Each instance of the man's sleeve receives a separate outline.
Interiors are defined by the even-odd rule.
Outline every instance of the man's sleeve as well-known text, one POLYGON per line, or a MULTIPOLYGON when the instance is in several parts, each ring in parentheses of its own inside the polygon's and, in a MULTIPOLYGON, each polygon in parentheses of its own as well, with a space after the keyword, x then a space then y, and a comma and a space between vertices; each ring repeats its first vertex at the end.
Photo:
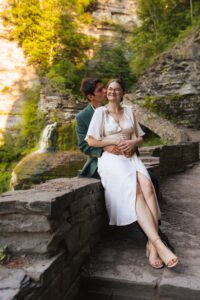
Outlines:
POLYGON ((76 117, 76 131, 78 139, 78 146, 81 151, 87 155, 89 155, 93 157, 100 157, 103 151, 103 149, 102 148, 90 147, 85 139, 85 137, 87 133, 88 128, 84 122, 82 121, 80 117, 76 117))

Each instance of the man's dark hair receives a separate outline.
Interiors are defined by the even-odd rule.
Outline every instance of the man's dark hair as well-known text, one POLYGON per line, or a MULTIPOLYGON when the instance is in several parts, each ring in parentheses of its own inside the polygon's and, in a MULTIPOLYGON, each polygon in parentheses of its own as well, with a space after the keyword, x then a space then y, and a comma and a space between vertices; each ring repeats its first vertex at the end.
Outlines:
POLYGON ((94 92, 98 83, 102 83, 103 82, 99 79, 89 78, 84 78, 81 83, 80 90, 86 97, 89 95, 94 95, 94 92))

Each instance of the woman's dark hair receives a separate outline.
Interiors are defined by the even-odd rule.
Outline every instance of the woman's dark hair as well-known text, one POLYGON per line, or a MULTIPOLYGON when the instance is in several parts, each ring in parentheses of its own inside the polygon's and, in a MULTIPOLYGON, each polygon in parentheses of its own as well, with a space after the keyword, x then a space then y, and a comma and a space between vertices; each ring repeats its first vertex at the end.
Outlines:
POLYGON ((125 85, 124 81, 120 78, 117 78, 109 80, 107 84, 107 89, 110 83, 111 84, 113 82, 114 82, 118 83, 121 87, 124 93, 125 91, 125 85))
POLYGON ((98 83, 102 83, 103 82, 99 79, 89 78, 84 78, 81 83, 80 90, 86 97, 89 95, 94 95, 94 92, 98 83))

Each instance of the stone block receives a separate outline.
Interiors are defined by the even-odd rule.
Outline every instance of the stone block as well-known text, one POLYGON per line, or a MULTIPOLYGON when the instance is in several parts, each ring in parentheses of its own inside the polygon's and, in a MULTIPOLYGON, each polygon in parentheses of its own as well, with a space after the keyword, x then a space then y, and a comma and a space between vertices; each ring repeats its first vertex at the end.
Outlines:
POLYGON ((79 294, 80 288, 81 287, 80 274, 74 281, 73 283, 65 295, 63 295, 63 297, 57 300, 72 300, 76 299, 79 294))
POLYGON ((71 215, 77 214, 77 212, 80 212, 84 207, 89 206, 89 205, 92 200, 92 195, 90 194, 83 194, 82 192, 82 197, 79 198, 75 200, 74 198, 73 201, 72 200, 69 206, 69 210, 71 215))
POLYGON ((55 192, 37 191, 33 189, 28 190, 23 190, 3 193, 0 198, 0 215, 3 214, 38 214, 51 217, 59 214, 60 212, 59 208, 60 206, 61 200, 66 202, 65 196, 65 192, 55 192))
POLYGON ((22 270, 14 270, 6 268, 2 266, 0 266, 0 300, 13 300, 14 298, 18 293, 20 289, 21 283, 23 280, 25 276, 25 272, 22 270))
POLYGON ((86 206, 88 207, 82 208, 82 212, 80 209, 78 213, 74 214, 71 215, 71 216, 68 220, 69 223, 74 225, 79 223, 84 222, 90 219, 92 213, 91 210, 90 206, 86 206))
POLYGON ((68 233, 72 228, 71 224, 66 221, 64 221, 61 225, 52 235, 48 242, 47 246, 48 252, 55 255, 59 250, 59 248, 63 247, 63 246, 65 239, 68 235, 68 233))
POLYGON ((10 253, 17 254, 24 254, 22 253, 29 254, 47 254, 48 252, 48 248, 49 239, 50 241, 52 235, 49 233, 26 233, 18 232, 18 234, 14 233, 1 233, 0 242, 1 246, 7 246, 10 253))
POLYGON ((52 229, 51 228, 48 218, 45 216, 28 214, 30 215, 22 214, 8 214, 10 215, 4 214, 6 215, 0 215, 0 232, 48 232, 52 229))
POLYGON ((89 256, 90 252, 90 248, 88 244, 86 244, 72 259, 70 263, 70 265, 72 270, 72 274, 73 274, 72 278, 76 278, 76 277, 80 272, 81 267, 85 261, 89 256))

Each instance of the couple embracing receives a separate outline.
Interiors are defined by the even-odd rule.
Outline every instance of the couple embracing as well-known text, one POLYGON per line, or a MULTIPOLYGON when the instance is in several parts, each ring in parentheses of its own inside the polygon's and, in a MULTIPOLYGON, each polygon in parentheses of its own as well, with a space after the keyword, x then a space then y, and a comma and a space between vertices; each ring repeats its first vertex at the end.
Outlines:
POLYGON ((144 132, 137 120, 135 113, 131 107, 122 105, 122 102, 125 91, 125 87, 122 79, 112 79, 108 82, 106 90, 100 79, 86 78, 81 82, 81 91, 85 95, 89 102, 88 106, 76 115, 77 126, 76 129, 78 137, 78 145, 81 151, 88 155, 88 159, 80 173, 80 177, 91 177, 100 179, 104 188, 106 209, 109 217, 109 225, 116 225, 118 226, 127 225, 137 221, 140 226, 148 238, 146 249, 146 254, 152 267, 159 269, 166 265, 169 269, 178 264, 178 258, 166 245, 162 240, 159 234, 159 229, 158 225, 161 218, 161 214, 152 178, 138 155, 137 146, 143 142, 144 132), (109 100, 107 104, 103 105, 105 99, 109 100))

